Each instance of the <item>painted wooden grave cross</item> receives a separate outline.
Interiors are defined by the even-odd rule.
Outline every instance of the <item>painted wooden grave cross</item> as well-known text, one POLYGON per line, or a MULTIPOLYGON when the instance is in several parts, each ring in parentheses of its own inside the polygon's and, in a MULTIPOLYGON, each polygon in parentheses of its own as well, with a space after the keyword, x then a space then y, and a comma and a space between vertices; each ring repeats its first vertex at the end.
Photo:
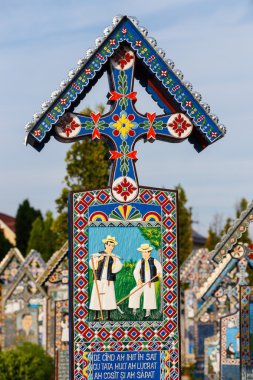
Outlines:
POLYGON ((34 115, 33 121, 27 125, 27 143, 40 151, 52 135, 61 142, 72 142, 88 137, 92 140, 105 139, 110 147, 110 158, 114 164, 112 169, 109 188, 72 192, 69 197, 70 238, 69 242, 70 286, 70 337, 71 341, 70 364, 71 378, 76 380, 89 379, 178 379, 180 375, 179 363, 178 294, 177 195, 176 191, 139 186, 134 163, 137 159, 136 142, 141 139, 153 142, 157 139, 173 143, 183 141, 187 138, 199 152, 225 135, 225 128, 218 124, 217 116, 210 114, 210 107, 202 102, 200 94, 192 91, 192 86, 187 82, 182 82, 183 74, 178 70, 173 70, 174 62, 164 60, 165 54, 162 49, 156 48, 156 42, 143 27, 139 27, 136 18, 117 16, 113 20, 113 26, 106 28, 103 37, 96 39, 96 50, 87 50, 87 58, 79 60, 77 69, 70 72, 68 80, 61 83, 61 89, 52 93, 52 100, 42 105, 43 113, 34 115), (92 112, 88 117, 73 111, 105 71, 108 72, 110 89, 108 97, 111 108, 110 112, 104 115, 92 112), (138 95, 134 88, 134 78, 138 79, 141 84, 164 111, 163 116, 148 112, 144 115, 136 110, 135 105, 138 95))

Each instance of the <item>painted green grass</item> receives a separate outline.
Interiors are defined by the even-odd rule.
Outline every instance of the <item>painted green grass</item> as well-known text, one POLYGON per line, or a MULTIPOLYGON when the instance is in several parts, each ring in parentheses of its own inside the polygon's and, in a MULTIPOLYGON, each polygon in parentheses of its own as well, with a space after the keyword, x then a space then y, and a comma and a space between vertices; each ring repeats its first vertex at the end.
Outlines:
MULTIPOLYGON (((136 285, 133 273, 136 263, 132 261, 128 261, 123 264, 121 271, 116 275, 115 289, 116 297, 117 302, 129 294, 136 285)), ((128 299, 119 305, 124 314, 122 314, 117 310, 111 312, 111 321, 142 321, 145 315, 145 310, 142 309, 143 303, 143 295, 141 298, 141 307, 137 312, 136 316, 133 315, 132 310, 128 308, 128 299)), ((155 283, 156 290, 157 310, 152 311, 150 316, 148 320, 153 321, 157 321, 162 320, 162 313, 160 313, 160 280, 155 283)), ((92 271, 93 270, 89 269, 89 294, 90 296, 93 285, 93 276, 92 271)), ((89 320, 94 321, 94 311, 90 310, 89 313, 89 320)))

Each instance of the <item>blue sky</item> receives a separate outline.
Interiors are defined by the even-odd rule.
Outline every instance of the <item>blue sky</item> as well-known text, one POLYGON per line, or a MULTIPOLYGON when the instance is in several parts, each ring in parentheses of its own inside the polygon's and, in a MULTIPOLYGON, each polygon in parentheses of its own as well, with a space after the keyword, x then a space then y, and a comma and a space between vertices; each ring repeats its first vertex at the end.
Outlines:
MULTIPOLYGON (((41 103, 49 98, 52 91, 57 89, 61 80, 66 78, 69 70, 75 67, 78 59, 85 55, 87 48, 94 46, 94 42, 117 13, 136 16, 149 31, 149 35, 156 38, 159 46, 165 50, 167 58, 174 60, 176 67, 182 70, 186 79, 192 83, 195 90, 201 93, 204 101, 210 104, 212 112, 218 115, 221 122, 225 124, 228 132, 224 138, 198 155, 187 141, 180 144, 166 144, 162 142, 151 144, 137 143, 139 161, 137 165, 140 185, 172 188, 180 182, 185 189, 189 200, 189 206, 193 206, 193 218, 200 223, 194 227, 202 233, 206 232, 214 214, 219 213, 225 217, 234 216, 235 205, 242 196, 252 200, 253 177, 251 173, 252 167, 253 119, 252 113, 253 83, 253 1, 247 0, 157 0, 151 3, 143 0, 122 2, 86 1, 15 1, 0 0, 0 40, 1 128, 0 152, 1 168, 1 186, 0 211, 14 216, 19 203, 28 198, 33 206, 42 210, 55 210, 55 200, 60 193, 65 172, 64 157, 69 146, 52 140, 39 154, 33 148, 24 146, 24 126, 40 108, 41 103)), ((105 99, 106 91, 98 86, 96 92, 86 98, 86 104, 92 106, 105 99)), ((145 98, 145 110, 149 106, 152 112, 152 101, 143 97, 139 104, 140 111, 145 98)))

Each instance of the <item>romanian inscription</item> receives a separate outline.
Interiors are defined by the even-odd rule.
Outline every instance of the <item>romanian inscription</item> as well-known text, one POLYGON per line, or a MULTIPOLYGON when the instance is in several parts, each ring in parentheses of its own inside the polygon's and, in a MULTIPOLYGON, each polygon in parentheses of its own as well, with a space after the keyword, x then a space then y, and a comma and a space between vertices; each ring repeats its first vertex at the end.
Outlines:
POLYGON ((121 380, 130 379, 134 380, 139 379, 147 379, 160 380, 160 351, 145 352, 141 352, 106 352, 94 353, 92 362, 93 376, 93 380, 121 380))

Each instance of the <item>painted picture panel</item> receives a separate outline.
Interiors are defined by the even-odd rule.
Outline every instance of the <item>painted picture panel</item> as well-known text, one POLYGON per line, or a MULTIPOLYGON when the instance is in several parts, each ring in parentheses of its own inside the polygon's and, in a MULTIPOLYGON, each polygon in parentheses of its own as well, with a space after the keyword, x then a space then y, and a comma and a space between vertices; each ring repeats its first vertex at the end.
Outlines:
POLYGON ((158 320, 162 319, 161 305, 162 283, 160 280, 162 276, 161 249, 161 228, 153 227, 124 227, 90 227, 88 231, 89 241, 89 315, 91 321, 99 320, 102 316, 103 320, 120 321, 129 321, 158 320), (108 251, 112 258, 108 260, 107 253, 108 251), (99 300, 101 304, 102 313, 98 313, 100 309, 99 300), (111 280, 107 281, 110 276, 111 280))
POLYGON ((30 309, 25 309, 18 312, 17 313, 17 317, 16 321, 17 325, 17 341, 20 345, 23 342, 39 343, 38 328, 39 328, 38 323, 38 310, 29 308, 30 309))
POLYGON ((239 312, 234 314, 226 317, 221 318, 221 379, 231 378, 231 380, 236 380, 240 378, 240 331, 239 312))

